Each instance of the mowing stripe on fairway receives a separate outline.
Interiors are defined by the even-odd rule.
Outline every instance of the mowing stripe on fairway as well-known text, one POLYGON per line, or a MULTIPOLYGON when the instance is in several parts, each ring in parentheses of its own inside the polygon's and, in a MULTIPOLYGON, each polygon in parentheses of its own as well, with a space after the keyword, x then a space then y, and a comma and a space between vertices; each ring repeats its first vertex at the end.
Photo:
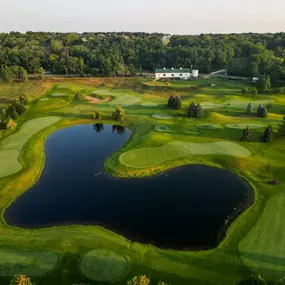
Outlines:
POLYGON ((47 251, 35 251, 33 252, 21 251, 10 249, 0 249, 0 276, 13 276, 16 274, 24 274, 30 276, 37 276, 41 277, 46 275, 48 271, 52 270, 58 262, 58 257, 55 253, 47 251))
POLYGON ((34 134, 43 129, 57 122, 62 118, 54 116, 53 117, 49 117, 44 117, 33 119, 24 123, 20 130, 17 132, 0 141, 0 177, 4 177, 15 173, 22 169, 22 165, 19 163, 18 158, 22 149, 24 145, 34 134))
POLYGON ((285 208, 285 193, 281 193, 269 199, 261 216, 256 224, 245 238, 240 242, 239 247, 240 254, 245 264, 258 274, 260 274, 266 279, 276 281, 285 275, 285 230, 284 226, 285 208))
POLYGON ((146 102, 139 104, 144 107, 156 107, 158 104, 151 102, 146 102))
POLYGON ((210 130, 213 129, 217 129, 222 128, 218 125, 209 123, 204 123, 200 124, 197 124, 196 127, 200 129, 210 130))
POLYGON ((120 163, 126 166, 134 168, 146 168, 155 166, 172 159, 181 157, 197 155, 221 155, 241 157, 247 157, 251 155, 250 151, 242 146, 241 146, 236 143, 224 141, 219 142, 203 143, 192 143, 180 141, 174 141, 164 145, 160 147, 156 147, 142 148, 128 151, 120 155, 119 159, 120 163))
POLYGON ((172 116, 167 114, 152 114, 151 116, 156 119, 167 120, 172 119, 172 116))
POLYGON ((266 126, 262 124, 250 123, 238 123, 234 124, 227 124, 226 126, 227 128, 236 129, 246 129, 244 128, 248 127, 252 129, 256 129, 265 127, 266 126))
POLYGON ((128 260, 123 256, 115 252, 110 250, 100 249, 95 250, 91 251, 86 254, 82 257, 80 265, 80 269, 83 275, 84 275, 89 279, 99 281, 113 281, 118 279, 123 276, 125 276, 129 268, 128 260))

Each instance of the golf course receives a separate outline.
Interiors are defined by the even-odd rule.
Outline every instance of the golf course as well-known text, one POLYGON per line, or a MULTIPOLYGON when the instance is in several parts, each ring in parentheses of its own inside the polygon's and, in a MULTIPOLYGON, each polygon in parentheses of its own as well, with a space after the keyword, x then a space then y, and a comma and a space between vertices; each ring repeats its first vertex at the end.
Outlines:
MULTIPOLYGON (((204 77, 193 80, 154 81, 148 78, 122 77, 67 78, 58 76, 21 83, 0 83, 0 108, 4 107, 22 94, 26 94, 29 100, 25 106, 26 111, 18 117, 14 129, 0 129, 0 284, 7 285, 15 274, 26 274, 38 285, 107 284, 126 284, 133 276, 146 275, 156 284, 161 280, 172 285, 234 285, 252 274, 259 274, 272 285, 285 276, 285 229, 283 223, 285 212, 285 137, 277 132, 285 114, 285 94, 278 94, 273 89, 265 94, 241 93, 242 88, 253 89, 252 83, 244 81, 231 81, 226 78, 204 77), (156 239, 146 232, 145 219, 151 215, 156 222, 158 218, 168 217, 161 228, 163 234, 156 239), (196 118, 189 114, 189 105, 193 102, 203 108, 203 115, 196 118), (168 101, 170 96, 181 97, 181 108, 169 108, 168 101), (264 142, 264 131, 270 125, 274 134, 271 142, 264 142), (115 121, 114 114, 118 106, 124 110, 124 118, 115 121), (198 228, 205 235, 204 244, 195 243, 198 228), (96 221, 89 216, 79 216, 81 212, 92 213, 96 210, 98 215, 96 221), (258 109, 267 106, 267 116, 257 116, 258 109), (195 207, 196 199, 206 203, 200 212, 195 207), (202 210, 214 219, 208 222, 202 219, 202 210), (206 231, 217 218, 221 219, 210 232, 206 231), (247 127, 250 131, 250 139, 244 139, 247 127), (227 204, 229 208, 219 214, 219 209, 227 204), (277 180, 279 185, 272 186, 267 182, 277 180), (215 237, 208 245, 207 235, 215 237), (123 223, 133 216, 132 224, 123 223), (96 196, 93 192, 100 191, 106 193, 96 196), (41 211, 45 211, 45 221, 41 216, 41 211), (70 212, 79 213, 69 218, 70 212), (197 196, 184 196, 192 192, 197 196), (247 111, 251 102, 252 112, 247 111), (180 221, 184 228, 177 228, 180 221), (81 181, 77 179, 82 170, 81 181)), ((161 225, 153 223, 150 227, 154 234, 161 225)))

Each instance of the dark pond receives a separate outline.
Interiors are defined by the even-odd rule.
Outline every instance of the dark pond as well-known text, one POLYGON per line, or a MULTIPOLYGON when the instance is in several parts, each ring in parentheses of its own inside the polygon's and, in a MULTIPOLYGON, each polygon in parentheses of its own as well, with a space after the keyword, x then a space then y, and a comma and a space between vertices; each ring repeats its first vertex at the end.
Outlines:
POLYGON ((234 208, 238 212, 242 211, 252 195, 252 191, 248 183, 230 172, 200 165, 187 166, 168 171, 163 174, 146 178, 132 179, 117 179, 104 172, 103 167, 104 161, 115 151, 121 148, 128 139, 131 133, 128 129, 106 125, 79 125, 56 131, 49 136, 45 144, 45 152, 46 156, 45 167, 39 181, 12 204, 5 213, 5 218, 8 224, 25 228, 32 228, 49 227, 55 225, 80 224, 100 225, 124 236, 131 240, 146 243, 151 243, 164 248, 204 248, 216 246, 223 230, 224 221, 233 214, 234 208))

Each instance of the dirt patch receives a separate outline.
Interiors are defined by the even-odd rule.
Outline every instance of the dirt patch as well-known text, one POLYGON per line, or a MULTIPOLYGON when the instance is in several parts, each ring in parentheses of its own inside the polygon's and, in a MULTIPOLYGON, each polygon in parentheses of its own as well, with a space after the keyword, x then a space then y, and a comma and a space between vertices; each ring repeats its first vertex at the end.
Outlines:
POLYGON ((110 100, 110 97, 108 97, 102 100, 99 99, 91 96, 85 96, 85 99, 89 101, 91 104, 95 104, 107 102, 110 100))

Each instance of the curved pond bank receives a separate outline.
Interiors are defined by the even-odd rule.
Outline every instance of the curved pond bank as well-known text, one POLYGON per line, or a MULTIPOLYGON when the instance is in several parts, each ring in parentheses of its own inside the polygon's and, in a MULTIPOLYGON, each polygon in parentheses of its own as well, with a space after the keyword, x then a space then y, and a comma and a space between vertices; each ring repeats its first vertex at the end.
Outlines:
POLYGON ((246 181, 228 171, 201 165, 192 165, 170 170, 159 175, 145 178, 131 179, 117 179, 104 172, 104 161, 115 151, 120 149, 130 136, 132 132, 122 127, 98 124, 96 125, 82 125, 70 127, 56 131, 47 138, 45 145, 45 166, 39 180, 26 192, 17 199, 6 211, 4 215, 8 224, 25 228, 40 228, 58 225, 80 224, 87 225, 100 225, 124 236, 130 240, 145 243, 150 243, 160 247, 177 249, 188 248, 208 248, 215 247, 221 239, 226 228, 234 217, 251 204, 253 197, 253 191, 246 181))

